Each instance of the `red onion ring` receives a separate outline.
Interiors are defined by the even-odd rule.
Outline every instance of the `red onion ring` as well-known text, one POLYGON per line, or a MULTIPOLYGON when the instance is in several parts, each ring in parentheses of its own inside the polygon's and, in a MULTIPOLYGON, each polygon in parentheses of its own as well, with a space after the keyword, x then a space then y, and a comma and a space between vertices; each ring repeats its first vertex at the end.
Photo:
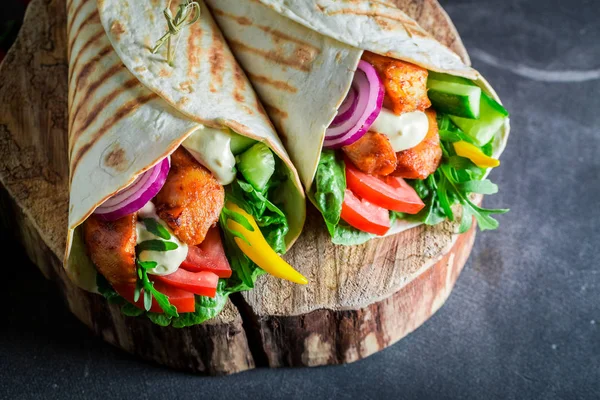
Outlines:
POLYGON ((362 59, 358 65, 352 84, 352 88, 356 90, 357 96, 356 110, 348 115, 346 119, 330 126, 327 130, 324 142, 324 147, 332 149, 339 148, 353 143, 360 139, 369 129, 374 121, 380 113, 382 107, 384 94, 384 88, 378 73, 372 65, 362 59))
POLYGON ((96 209, 94 213, 105 220, 112 221, 116 220, 133 213, 144 207, 150 200, 156 196, 163 186, 167 178, 170 167, 170 159, 167 157, 152 168, 141 175, 130 185, 120 191, 96 209))
POLYGON ((353 87, 352 87, 338 110, 336 116, 331 124, 331 125, 335 125, 340 123, 346 120, 355 112, 358 100, 357 90, 353 87))

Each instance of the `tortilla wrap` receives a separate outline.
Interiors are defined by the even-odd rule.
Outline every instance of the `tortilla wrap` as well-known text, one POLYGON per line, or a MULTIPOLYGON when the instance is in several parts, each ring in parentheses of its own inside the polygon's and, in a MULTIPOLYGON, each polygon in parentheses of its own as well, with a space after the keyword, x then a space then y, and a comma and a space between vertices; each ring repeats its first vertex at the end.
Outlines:
MULTIPOLYGON (((363 52, 368 51, 412 63, 430 70, 471 79, 487 93, 500 102, 498 96, 486 80, 474 69, 462 62, 461 58, 432 37, 401 10, 384 1, 353 0, 206 0, 238 60, 245 70, 266 108, 299 172, 304 188, 309 192, 316 172, 326 131, 349 90, 354 74, 363 52)), ((509 133, 509 119, 495 137, 492 156, 499 157, 505 146, 509 133)), ((395 234, 421 224, 397 221, 386 235, 395 234)))
MULTIPOLYGON (((305 199, 298 175, 246 76, 238 65, 205 5, 200 1, 201 17, 196 23, 182 30, 173 42, 176 48, 174 68, 166 61, 166 46, 154 56, 150 50, 168 28, 163 12, 168 0, 139 1, 131 0, 72 0, 67 2, 68 24, 69 89, 68 97, 69 119, 70 200, 68 233, 64 266, 73 281, 88 290, 95 290, 95 269, 86 254, 83 241, 77 227, 103 202, 130 184, 141 174, 169 155, 191 134, 203 125, 220 128, 228 128, 237 133, 265 143, 277 154, 287 168, 286 199, 284 206, 290 228, 285 240, 289 248, 300 234, 305 220, 305 199)), ((172 2, 173 15, 179 2, 172 2)))

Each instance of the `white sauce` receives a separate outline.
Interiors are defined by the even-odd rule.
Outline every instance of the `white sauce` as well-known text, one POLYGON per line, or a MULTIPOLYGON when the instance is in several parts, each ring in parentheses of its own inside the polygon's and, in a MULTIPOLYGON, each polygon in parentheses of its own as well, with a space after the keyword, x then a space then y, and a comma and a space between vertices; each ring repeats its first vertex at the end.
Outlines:
POLYGON ((236 175, 235 168, 235 158, 230 148, 231 137, 228 131, 201 126, 184 141, 182 145, 193 155, 196 160, 213 173, 216 179, 223 185, 230 184, 234 179, 236 175))
MULTIPOLYGON (((141 252, 138 256, 140 261, 155 261, 158 265, 154 268, 147 272, 155 275, 168 275, 177 271, 182 262, 186 259, 188 252, 188 246, 184 243, 180 242, 167 225, 157 216, 154 204, 149 202, 140 210, 138 215, 140 219, 149 218, 153 218, 168 230, 171 235, 171 239, 167 241, 178 244, 177 249, 166 251, 154 251, 146 250, 141 252)), ((137 244, 149 240, 164 240, 148 231, 142 222, 136 222, 137 244)))
POLYGON ((370 130, 384 134, 388 136, 395 152, 397 152, 415 147, 424 139, 429 129, 429 123, 427 115, 421 111, 411 112, 397 115, 383 107, 380 113, 372 125, 370 130))

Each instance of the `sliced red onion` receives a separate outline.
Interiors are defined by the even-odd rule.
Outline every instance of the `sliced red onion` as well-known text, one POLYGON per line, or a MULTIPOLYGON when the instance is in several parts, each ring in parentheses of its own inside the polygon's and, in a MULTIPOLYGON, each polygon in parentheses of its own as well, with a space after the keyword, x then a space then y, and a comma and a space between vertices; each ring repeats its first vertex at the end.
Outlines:
POLYGON ((139 210, 145 206, 150 200, 156 196, 163 186, 167 178, 170 167, 170 159, 167 157, 152 168, 141 175, 130 185, 116 194, 96 209, 94 213, 106 220, 111 221, 116 220, 139 210))
POLYGON ((352 86, 348 94, 338 110, 337 114, 333 121, 330 125, 335 125, 340 123, 346 120, 355 112, 357 105, 358 101, 357 90, 352 86))
POLYGON ((324 143, 324 147, 333 149, 352 144, 361 138, 369 129, 379 114, 382 108, 384 93, 384 88, 380 78, 375 69, 372 65, 365 61, 361 60, 358 65, 352 84, 352 88, 356 91, 357 97, 355 110, 347 115, 345 119, 334 123, 327 129, 324 143))

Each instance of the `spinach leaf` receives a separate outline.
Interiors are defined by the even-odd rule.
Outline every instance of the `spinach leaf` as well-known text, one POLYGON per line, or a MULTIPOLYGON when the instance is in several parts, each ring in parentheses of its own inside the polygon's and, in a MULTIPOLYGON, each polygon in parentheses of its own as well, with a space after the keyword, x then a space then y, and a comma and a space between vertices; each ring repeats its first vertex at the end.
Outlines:
MULTIPOLYGON (((319 162, 316 173, 312 191, 310 195, 313 199, 317 207, 322 213, 328 229, 332 237, 336 237, 336 226, 340 223, 340 218, 346 185, 345 167, 343 159, 336 155, 336 150, 323 150, 319 162)), ((337 233, 340 238, 349 236, 346 234, 337 233)))

